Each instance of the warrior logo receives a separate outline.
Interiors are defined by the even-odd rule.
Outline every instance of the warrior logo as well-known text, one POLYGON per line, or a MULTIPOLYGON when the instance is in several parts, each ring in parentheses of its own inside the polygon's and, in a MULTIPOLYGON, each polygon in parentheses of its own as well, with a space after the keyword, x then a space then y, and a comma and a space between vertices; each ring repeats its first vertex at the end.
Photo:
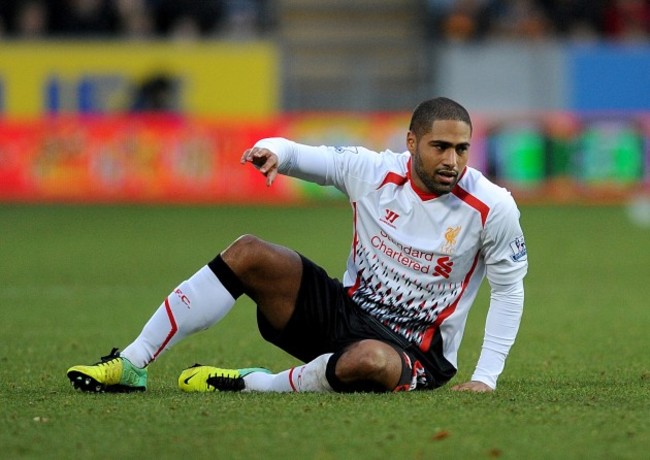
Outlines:
POLYGON ((389 209, 385 209, 385 216, 379 220, 385 223, 394 228, 396 228, 394 224, 396 220, 399 216, 396 212, 389 209))
POLYGON ((390 223, 394 223, 395 221, 399 216, 400 215, 390 209, 386 209, 386 217, 385 215, 386 220, 390 223))

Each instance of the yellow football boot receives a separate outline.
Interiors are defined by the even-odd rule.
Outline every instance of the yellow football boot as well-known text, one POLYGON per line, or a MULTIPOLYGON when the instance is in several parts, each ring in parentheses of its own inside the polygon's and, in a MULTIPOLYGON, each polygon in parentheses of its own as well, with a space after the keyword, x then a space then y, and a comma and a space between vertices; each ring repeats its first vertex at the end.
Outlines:
POLYGON ((180 389, 186 392, 204 392, 227 391, 241 391, 245 389, 245 384, 244 377, 254 372, 259 372, 270 373, 269 369, 260 368, 226 369, 197 364, 182 371, 178 379, 178 384, 180 389))
POLYGON ((144 368, 137 368, 128 360, 119 355, 117 348, 114 348, 109 355, 101 358, 101 361, 93 365, 79 365, 71 367, 66 373, 74 388, 86 392, 124 392, 145 391, 147 382, 147 370, 144 368))

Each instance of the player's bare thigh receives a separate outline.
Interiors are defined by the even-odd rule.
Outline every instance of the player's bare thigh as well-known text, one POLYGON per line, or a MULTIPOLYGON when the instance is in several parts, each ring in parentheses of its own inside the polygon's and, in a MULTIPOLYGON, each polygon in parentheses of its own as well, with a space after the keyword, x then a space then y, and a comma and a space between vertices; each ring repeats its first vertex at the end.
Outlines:
POLYGON ((252 235, 243 235, 221 253, 222 258, 238 277, 244 286, 246 294, 257 303, 259 309, 273 327, 278 330, 283 330, 293 313, 302 277, 302 262, 300 256, 294 251, 285 247, 264 241, 252 235))

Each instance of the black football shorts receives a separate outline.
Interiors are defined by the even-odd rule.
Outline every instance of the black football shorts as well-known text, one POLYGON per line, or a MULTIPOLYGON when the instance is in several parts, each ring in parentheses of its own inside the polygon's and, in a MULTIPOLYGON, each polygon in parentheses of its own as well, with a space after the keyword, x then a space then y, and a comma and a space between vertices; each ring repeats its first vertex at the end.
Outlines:
POLYGON ((303 266, 302 278, 294 313, 284 330, 278 331, 272 327, 258 309, 257 316, 259 330, 264 339, 272 343, 303 362, 308 362, 323 354, 339 352, 351 344, 364 339, 373 339, 382 341, 392 346, 399 352, 405 352, 413 363, 419 360, 425 371, 419 380, 417 389, 434 388, 444 385, 455 373, 455 369, 445 360, 440 361, 441 355, 431 357, 431 353, 424 353, 404 338, 396 334, 359 308, 347 293, 347 290, 338 279, 332 278, 323 269, 301 255, 303 266))

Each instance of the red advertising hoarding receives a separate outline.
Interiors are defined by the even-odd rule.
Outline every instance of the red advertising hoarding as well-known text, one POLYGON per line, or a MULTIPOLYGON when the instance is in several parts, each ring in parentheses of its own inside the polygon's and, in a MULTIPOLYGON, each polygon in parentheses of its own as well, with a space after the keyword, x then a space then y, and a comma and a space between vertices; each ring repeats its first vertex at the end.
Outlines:
POLYGON ((238 161, 243 151, 260 138, 276 134, 272 123, 235 123, 200 121, 171 116, 126 116, 122 117, 59 117, 31 122, 0 123, 0 201, 133 202, 236 202, 254 200, 264 202, 291 198, 291 185, 282 179, 269 189, 252 168, 241 166, 238 161))

